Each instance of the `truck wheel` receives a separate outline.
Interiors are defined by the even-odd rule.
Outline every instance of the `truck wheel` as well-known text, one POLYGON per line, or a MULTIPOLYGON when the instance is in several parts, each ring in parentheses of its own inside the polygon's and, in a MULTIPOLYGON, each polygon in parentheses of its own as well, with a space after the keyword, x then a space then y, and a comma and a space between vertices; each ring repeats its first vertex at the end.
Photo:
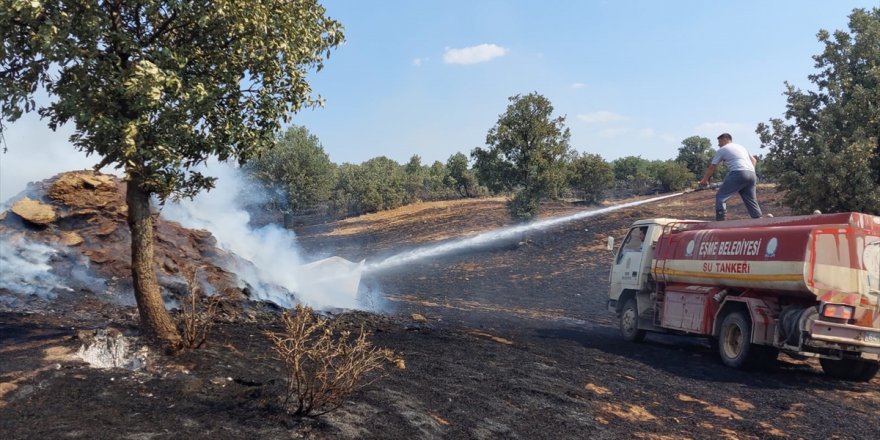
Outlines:
POLYGON ((629 298, 624 304, 623 308, 620 315, 620 330, 625 340, 632 342, 640 342, 644 340, 646 333, 645 331, 638 328, 638 313, 637 304, 635 298, 629 298))
POLYGON ((855 380, 862 382, 870 382, 880 371, 880 363, 875 362, 871 363, 865 362, 863 366, 862 372, 860 376, 855 380))
POLYGON ((853 359, 843 359, 839 360, 820 358, 820 364, 825 374, 832 378, 850 381, 869 382, 880 370, 880 364, 876 363, 853 359))
POLYGON ((726 366, 738 369, 761 368, 766 367, 775 362, 779 351, 772 347, 751 344, 751 325, 749 320, 742 311, 733 311, 725 316, 722 322, 720 334, 718 340, 718 351, 722 361, 726 366))

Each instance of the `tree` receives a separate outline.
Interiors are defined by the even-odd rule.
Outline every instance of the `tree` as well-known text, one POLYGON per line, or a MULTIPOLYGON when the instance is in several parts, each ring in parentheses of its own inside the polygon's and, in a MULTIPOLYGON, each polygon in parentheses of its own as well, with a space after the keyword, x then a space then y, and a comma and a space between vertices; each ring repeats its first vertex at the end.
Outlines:
POLYGON ((639 192, 643 192, 650 189, 653 183, 654 179, 649 170, 650 161, 644 159, 639 156, 627 156, 613 160, 611 164, 614 174, 615 181, 622 187, 639 192))
POLYGON ((408 199, 413 201, 422 200, 428 196, 428 189, 426 185, 428 168, 422 165, 420 156, 415 153, 403 167, 405 182, 405 186, 408 199))
POLYGON ((710 140, 704 137, 698 136, 692 136, 683 140, 675 161, 684 164, 693 175, 695 180, 699 180, 707 169, 715 153, 710 140))
POLYGON ((186 197, 211 188, 214 180, 189 169, 215 155, 221 161, 236 159, 241 163, 272 144, 281 124, 304 105, 316 104, 305 76, 310 69, 321 69, 325 56, 343 40, 341 24, 325 16, 325 9, 314 0, 289 1, 269 0, 242 5, 225 0, 206 2, 141 0, 89 1, 41 1, 3 0, 0 9, 0 33, 4 39, 0 59, 0 111, 10 123, 35 108, 34 93, 39 87, 46 90, 51 102, 38 110, 53 129, 72 121, 76 129, 70 140, 78 150, 102 157, 96 169, 111 164, 124 171, 127 187, 128 222, 131 234, 133 284, 144 333, 173 349, 181 339, 162 303, 153 260, 153 230, 149 198, 155 194, 161 202, 170 197, 186 197))
POLYGON ((338 207, 344 209, 351 214, 361 214, 396 208, 409 202, 409 195, 406 190, 404 169, 395 161, 384 156, 380 156, 369 160, 360 165, 344 164, 339 167, 338 178, 334 192, 334 201, 338 207))
POLYGON ((612 167, 600 155, 596 154, 583 153, 582 155, 576 156, 572 162, 571 184, 581 195, 586 203, 595 203, 600 202, 603 198, 604 192, 612 186, 614 181, 614 173, 612 167))
MULTIPOLYGON (((489 132, 486 139, 488 149, 476 148, 470 153, 475 160, 474 168, 481 183, 494 191, 522 189, 532 198, 557 197, 565 186, 566 178, 566 165, 571 154, 569 129, 564 125, 565 117, 552 118, 553 107, 548 99, 534 92, 525 96, 517 95, 509 98, 510 103, 505 113, 499 116, 497 123, 489 132)), ((521 206, 539 206, 531 200, 521 206)))
POLYGON ((445 181, 448 186, 454 190, 462 197, 476 197, 478 183, 476 177, 468 167, 468 159, 463 153, 459 152, 449 157, 446 167, 448 173, 445 181))
POLYGON ((244 168, 245 172, 265 186, 270 188, 278 186, 284 188, 283 211, 294 213, 315 207, 329 200, 334 183, 334 165, 325 152, 318 138, 301 125, 289 128, 284 134, 277 137, 276 146, 247 163, 244 168))
POLYGON ((809 76, 810 81, 817 87, 817 91, 803 91, 786 82, 787 108, 784 119, 775 118, 757 128, 763 147, 769 149, 763 171, 778 183, 779 190, 786 191, 785 202, 794 212, 807 213, 817 208, 825 212, 856 211, 880 214, 880 7, 871 10, 855 9, 849 17, 850 32, 837 31, 832 34, 822 29, 817 37, 825 46, 823 53, 812 57, 819 72, 809 76))
POLYGON ((427 173, 425 179, 425 187, 427 191, 433 199, 444 198, 452 195, 450 190, 446 184, 446 178, 448 175, 448 171, 445 164, 439 161, 435 161, 427 170, 427 173))
POLYGON ((657 161, 651 163, 652 174, 655 174, 655 180, 659 185, 661 190, 665 192, 676 191, 680 191, 690 187, 694 184, 694 177, 690 169, 684 163, 673 160, 657 161))

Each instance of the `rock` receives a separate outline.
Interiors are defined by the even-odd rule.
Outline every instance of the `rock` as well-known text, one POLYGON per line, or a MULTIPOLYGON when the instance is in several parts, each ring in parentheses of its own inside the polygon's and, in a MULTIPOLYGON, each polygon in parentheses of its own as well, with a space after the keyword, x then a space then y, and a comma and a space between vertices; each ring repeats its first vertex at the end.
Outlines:
POLYGON ((427 322, 427 318, 426 317, 422 315, 417 313, 412 313, 411 318, 413 321, 422 323, 427 322))
POLYGON ((47 225, 55 221, 56 217, 54 209, 49 205, 25 197, 12 205, 11 211, 30 223, 42 226, 47 225))
POLYGON ((97 174, 92 175, 84 174, 79 174, 78 176, 82 181, 84 187, 90 189, 94 189, 99 187, 103 185, 108 186, 113 186, 113 178, 109 176, 105 175, 97 174))
POLYGON ((117 224, 110 222, 101 222, 95 234, 95 235, 100 236, 106 236, 111 234, 115 232, 117 228, 117 224))
POLYGON ((172 274, 176 274, 179 272, 179 268, 177 264, 170 258, 167 257, 162 259, 162 269, 167 273, 172 274))
POLYGON ((107 263, 111 258, 104 252, 100 250, 88 250, 83 254, 90 258, 92 262, 100 264, 107 263))
POLYGON ((405 369, 406 369, 406 365, 404 359, 399 358, 394 360, 395 367, 402 370, 405 369))
POLYGON ((51 198, 64 204, 73 209, 86 208, 102 208, 109 207, 114 209, 118 206, 124 205, 124 200, 116 187, 116 177, 104 175, 90 171, 78 171, 60 174, 47 190, 47 195, 51 198))
POLYGON ((70 247, 79 245, 83 243, 84 239, 78 233, 74 232, 61 232, 61 242, 65 245, 70 247))

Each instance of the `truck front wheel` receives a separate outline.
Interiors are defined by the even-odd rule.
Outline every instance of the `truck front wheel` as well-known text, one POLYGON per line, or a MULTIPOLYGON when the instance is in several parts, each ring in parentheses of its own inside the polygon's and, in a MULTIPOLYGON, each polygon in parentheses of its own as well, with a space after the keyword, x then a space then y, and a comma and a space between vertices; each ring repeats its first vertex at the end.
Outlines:
POLYGON ((838 360, 821 358, 820 363, 824 373, 830 377, 849 381, 868 382, 880 371, 880 364, 875 362, 871 362, 854 359, 842 359, 838 360))
POLYGON ((645 339, 646 331, 638 328, 639 315, 636 300, 635 298, 629 298, 624 304, 623 308, 620 315, 620 330, 625 340, 632 342, 640 342, 645 339))
POLYGON ((722 362, 729 367, 739 369, 744 369, 760 367, 764 367, 775 361, 779 351, 772 347, 751 344, 751 324, 746 315, 740 311, 733 311, 725 316, 722 322, 721 329, 718 340, 718 349, 722 362))

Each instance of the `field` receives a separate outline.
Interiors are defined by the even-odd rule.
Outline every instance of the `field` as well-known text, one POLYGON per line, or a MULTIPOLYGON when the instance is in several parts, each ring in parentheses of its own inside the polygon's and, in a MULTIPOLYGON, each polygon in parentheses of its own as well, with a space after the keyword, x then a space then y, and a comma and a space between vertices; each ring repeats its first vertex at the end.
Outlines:
MULTIPOLYGON (((73 355, 90 333, 108 327, 136 337, 137 310, 84 288, 49 300, 22 299, 0 302, 0 430, 5 438, 116 438, 139 439, 194 438, 427 439, 498 439, 639 438, 644 439, 879 438, 880 378, 866 384, 827 380, 815 362, 783 357, 772 371, 744 372, 724 368, 703 339, 650 335, 643 344, 625 343, 618 334, 616 317, 605 309, 608 272, 612 255, 605 248, 607 236, 622 237, 633 219, 656 217, 707 219, 714 215, 713 192, 703 191, 525 233, 513 238, 365 275, 360 288, 377 312, 334 313, 349 326, 371 330, 375 344, 395 350, 406 368, 389 367, 374 383, 350 396, 339 410, 314 419, 295 419, 280 410, 275 399, 282 368, 271 357, 263 331, 277 328, 277 308, 245 302, 222 317, 205 347, 173 358, 153 353, 145 369, 93 369, 73 355)), ((375 262, 400 252, 500 228, 509 223, 502 198, 417 204, 398 210, 296 229, 299 243, 308 253, 375 262)), ((787 214, 772 187, 760 187, 761 208, 777 216, 787 214)), ((544 204, 543 219, 596 208, 566 202, 544 204)), ((98 253, 100 240, 84 232, 86 249, 111 267, 122 251, 98 253)), ((744 218, 746 209, 734 199, 728 216, 744 218)), ((191 251, 170 235, 163 240, 187 256, 191 251)), ((101 222, 84 222, 77 227, 99 229, 101 222)), ((173 249, 159 252, 174 265, 173 249)), ((105 225, 102 237, 115 237, 105 225)), ((16 229, 6 218, 7 230, 16 229)))

